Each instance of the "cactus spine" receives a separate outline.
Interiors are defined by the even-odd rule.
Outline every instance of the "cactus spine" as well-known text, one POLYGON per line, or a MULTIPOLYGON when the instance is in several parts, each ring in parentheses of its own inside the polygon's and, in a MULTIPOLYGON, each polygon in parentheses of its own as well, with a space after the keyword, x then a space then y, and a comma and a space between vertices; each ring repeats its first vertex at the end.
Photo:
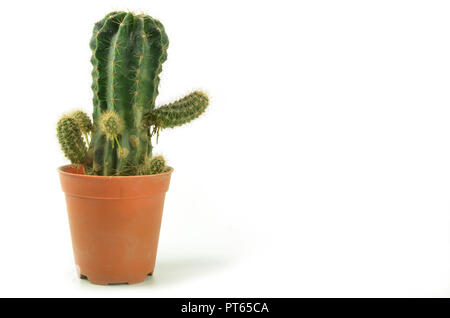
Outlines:
MULTIPOLYGON (((90 42, 92 53, 91 62, 93 66, 92 76, 93 106, 93 124, 89 127, 85 125, 85 118, 80 114, 71 116, 78 128, 76 134, 85 134, 92 132, 90 144, 87 135, 85 137, 89 147, 88 155, 81 156, 77 150, 78 156, 73 156, 74 149, 70 151, 70 160, 74 159, 88 166, 90 173, 97 175, 119 175, 151 173, 161 169, 147 169, 152 158, 152 132, 165 128, 178 126, 188 122, 197 117, 206 109, 209 99, 203 92, 194 92, 175 102, 155 109, 155 101, 158 94, 159 76, 162 70, 162 65, 167 58, 168 39, 163 26, 159 21, 147 15, 136 15, 131 12, 111 12, 95 24, 90 42)), ((66 150, 73 146, 80 150, 80 139, 65 146, 66 150)))

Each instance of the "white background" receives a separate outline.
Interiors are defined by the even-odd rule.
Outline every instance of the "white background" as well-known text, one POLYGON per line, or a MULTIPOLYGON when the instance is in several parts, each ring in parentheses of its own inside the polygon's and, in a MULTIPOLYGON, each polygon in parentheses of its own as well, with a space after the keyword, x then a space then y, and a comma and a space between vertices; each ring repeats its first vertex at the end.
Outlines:
POLYGON ((0 296, 176 297, 217 296, 227 297, 402 296, 450 296, 450 36, 450 2, 438 1, 95 1, 3 1, 0 6, 1 155, 0 246, 0 296), (206 114, 188 126, 162 132, 155 152, 164 154, 175 170, 166 200, 155 276, 136 286, 95 286, 76 277, 65 203, 55 168, 66 163, 55 138, 55 124, 61 114, 80 107, 90 113, 92 107, 90 51, 88 44, 93 24, 110 11, 119 9, 145 12, 162 21, 170 38, 169 57, 163 68, 158 104, 166 103, 200 87, 210 92, 211 104, 206 114))

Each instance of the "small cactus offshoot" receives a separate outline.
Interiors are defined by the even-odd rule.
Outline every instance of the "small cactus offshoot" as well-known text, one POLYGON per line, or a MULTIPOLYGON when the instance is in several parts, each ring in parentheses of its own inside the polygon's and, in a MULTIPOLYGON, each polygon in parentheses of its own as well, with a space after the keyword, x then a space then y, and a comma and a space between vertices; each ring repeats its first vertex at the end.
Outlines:
POLYGON ((136 174, 139 175, 146 175, 163 173, 169 169, 170 168, 166 166, 166 162, 163 156, 159 155, 158 156, 154 156, 147 160, 137 167, 136 174))
POLYGON ((93 67, 92 74, 93 108, 92 121, 83 111, 76 111, 61 118, 57 128, 58 138, 65 155, 73 163, 84 165, 90 174, 110 176, 119 175, 140 175, 161 173, 167 170, 164 158, 160 156, 152 156, 152 137, 155 133, 159 135, 160 130, 185 124, 198 117, 204 112, 210 102, 208 96, 203 91, 196 91, 172 103, 155 108, 162 65, 166 61, 169 42, 164 27, 161 22, 145 14, 137 15, 131 12, 114 11, 108 14, 94 25, 90 46, 92 53, 91 62, 93 67))
POLYGON ((155 156, 150 159, 149 168, 149 174, 157 174, 162 173, 165 169, 166 165, 164 157, 160 155, 161 156, 155 156))
POLYGON ((57 122, 57 136, 63 152, 66 157, 74 164, 84 164, 87 154, 87 148, 83 140, 81 130, 78 125, 76 120, 69 116, 64 116, 57 122))

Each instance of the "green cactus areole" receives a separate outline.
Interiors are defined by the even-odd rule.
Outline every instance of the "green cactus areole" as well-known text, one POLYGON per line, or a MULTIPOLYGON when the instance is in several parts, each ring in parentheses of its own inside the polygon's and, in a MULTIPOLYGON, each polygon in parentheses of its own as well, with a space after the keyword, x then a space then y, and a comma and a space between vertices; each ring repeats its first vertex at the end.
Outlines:
POLYGON ((145 14, 137 15, 131 12, 116 12, 108 13, 102 20, 95 24, 90 42, 92 57, 93 124, 87 115, 80 111, 65 116, 65 120, 58 125, 58 136, 65 154, 72 162, 83 163, 91 174, 108 176, 115 175, 136 175, 146 171, 153 173, 158 170, 144 169, 152 158, 152 147, 151 138, 153 134, 161 129, 170 128, 184 124, 198 117, 208 107, 209 99, 205 93, 197 91, 175 102, 156 108, 155 103, 158 94, 159 76, 162 70, 162 65, 167 59, 168 38, 161 22, 145 14), (87 151, 81 146, 83 134, 88 145, 87 151), (71 130, 67 132, 63 129, 70 125, 71 130), (78 129, 71 126, 78 124, 78 129))

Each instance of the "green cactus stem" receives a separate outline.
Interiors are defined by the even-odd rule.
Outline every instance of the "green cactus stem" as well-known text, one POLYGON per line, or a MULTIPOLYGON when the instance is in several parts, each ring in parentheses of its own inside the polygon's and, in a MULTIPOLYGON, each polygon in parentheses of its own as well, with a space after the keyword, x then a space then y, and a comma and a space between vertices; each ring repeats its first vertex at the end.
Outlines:
POLYGON ((158 92, 159 76, 162 69, 162 64, 167 58, 168 39, 163 26, 159 21, 146 15, 137 15, 125 12, 112 12, 95 25, 90 45, 92 50, 93 77, 94 109, 93 115, 94 126, 98 126, 104 112, 116 112, 123 122, 123 132, 113 138, 119 146, 117 150, 101 130, 95 130, 92 139, 91 146, 94 150, 94 161, 98 167, 102 167, 101 174, 106 175, 118 174, 130 164, 135 165, 143 162, 146 157, 150 157, 152 149, 149 130, 143 123, 144 114, 153 109, 158 92), (130 143, 130 136, 135 136, 139 138, 139 143, 134 140, 133 147, 130 143), (130 151, 124 159, 121 147, 126 147, 130 151))
POLYGON ((57 122, 57 136, 63 152, 66 157, 74 164, 84 164, 86 159, 87 151, 86 145, 82 137, 82 133, 76 121, 73 117, 69 116, 64 116, 57 122))

